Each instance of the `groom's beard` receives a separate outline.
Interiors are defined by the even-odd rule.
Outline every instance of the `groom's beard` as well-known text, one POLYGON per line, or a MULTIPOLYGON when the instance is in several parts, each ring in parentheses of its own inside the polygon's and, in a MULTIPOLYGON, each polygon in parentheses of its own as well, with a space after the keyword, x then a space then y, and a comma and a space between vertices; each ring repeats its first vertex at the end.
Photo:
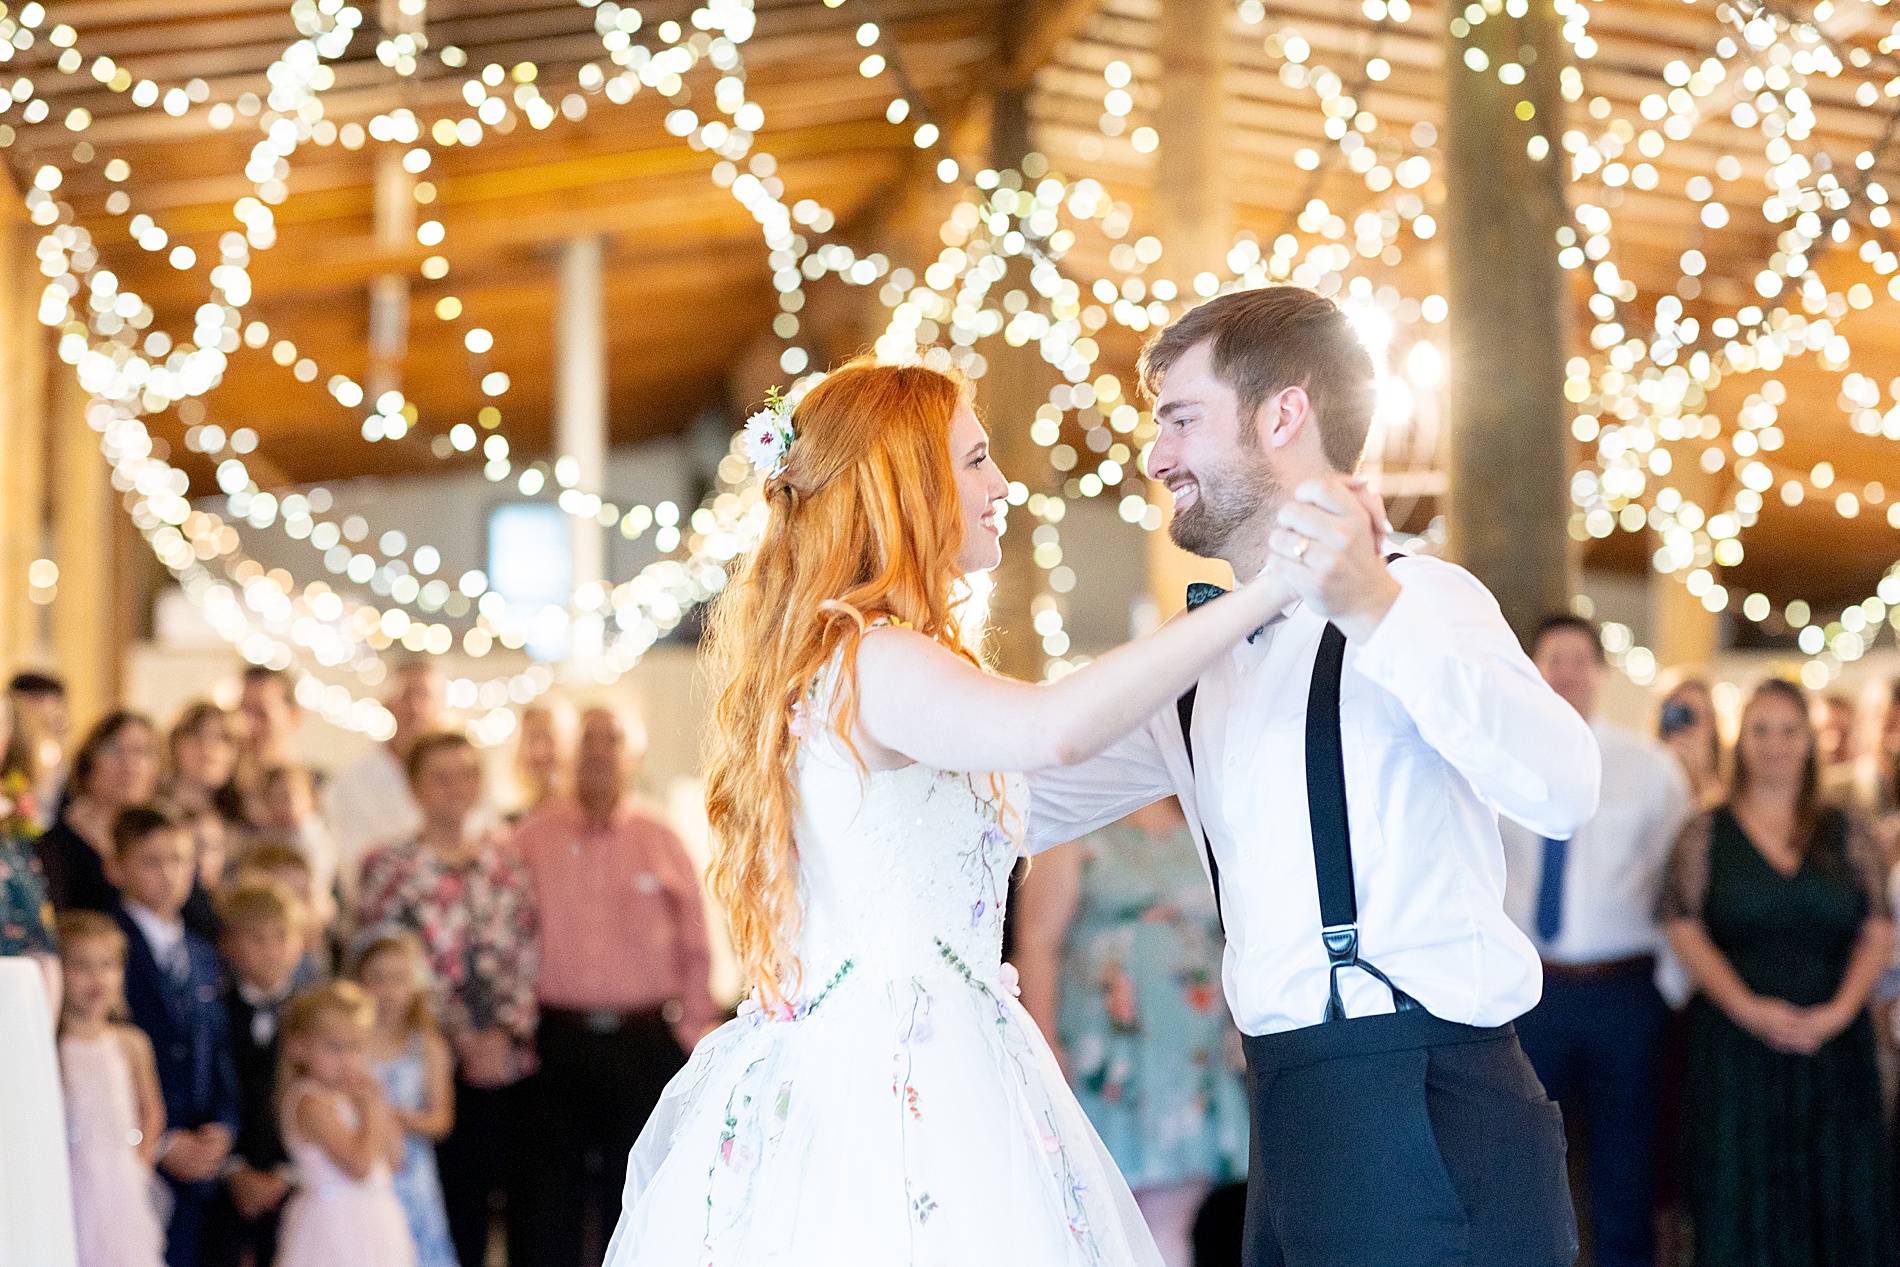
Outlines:
POLYGON ((1263 515, 1271 515, 1281 500, 1281 490, 1263 455, 1243 451, 1230 467, 1218 472, 1193 472, 1193 480, 1198 486, 1198 496, 1190 506, 1175 513, 1169 525, 1169 535, 1176 545, 1193 554, 1213 558, 1225 557, 1228 544, 1237 532, 1263 515))

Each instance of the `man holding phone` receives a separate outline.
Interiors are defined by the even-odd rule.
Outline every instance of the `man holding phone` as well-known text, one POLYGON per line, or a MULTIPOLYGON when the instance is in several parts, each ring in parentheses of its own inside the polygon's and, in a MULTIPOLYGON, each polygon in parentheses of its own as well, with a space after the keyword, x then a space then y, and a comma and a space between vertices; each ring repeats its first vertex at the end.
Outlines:
POLYGON ((1541 1002, 1516 1021, 1519 1039, 1540 1079, 1569 1119, 1586 1118, 1587 1168, 1595 1261, 1601 1267, 1649 1267, 1654 1261, 1654 1184, 1662 1053, 1670 1012, 1657 987, 1657 955, 1663 941, 1655 913, 1664 865, 1693 805, 1678 763, 1659 746, 1597 717, 1598 696, 1608 668, 1597 628, 1579 616, 1557 615, 1544 620, 1531 644, 1532 660, 1551 687, 1590 722, 1603 760, 1599 811, 1568 841, 1547 840, 1508 819, 1499 822, 1506 858, 1505 909, 1536 945, 1543 962, 1544 986, 1541 1002))

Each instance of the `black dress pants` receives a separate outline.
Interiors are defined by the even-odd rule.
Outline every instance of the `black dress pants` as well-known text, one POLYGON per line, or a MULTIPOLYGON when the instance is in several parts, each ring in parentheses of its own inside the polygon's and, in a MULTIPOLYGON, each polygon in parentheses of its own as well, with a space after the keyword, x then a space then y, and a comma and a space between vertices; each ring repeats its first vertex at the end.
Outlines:
POLYGON ((1244 1261, 1248 1267, 1569 1267, 1579 1250, 1568 1184, 1561 1114, 1544 1093, 1509 1025, 1485 1030, 1440 1020, 1420 1009, 1244 1039, 1253 1128, 1244 1261))
POLYGON ((1593 1257, 1597 1267, 1650 1267, 1655 1262, 1654 1219, 1664 1051, 1671 1013, 1653 984, 1654 960, 1648 957, 1625 970, 1582 979, 1547 968, 1542 1000, 1516 1023, 1520 1042, 1548 1093, 1563 1106, 1566 1116, 1586 1123, 1587 1168, 1593 1257))
POLYGON ((483 1267, 493 1213, 497 1200, 503 1204, 510 1262, 517 1261, 515 1247, 523 1242, 523 1173, 522 1134, 528 1123, 524 1117, 526 1082, 498 1088, 474 1087, 457 1076, 455 1087, 455 1120, 452 1132, 435 1147, 450 1234, 462 1267, 483 1267))
POLYGON ((534 1132, 526 1150, 531 1175, 525 1245, 510 1267, 581 1267, 597 1263, 619 1217, 629 1152, 669 1081, 685 1064, 686 1054, 658 1011, 615 1018, 544 1009, 539 1036, 541 1067, 528 1086, 534 1132))
POLYGON ((208 1209, 201 1235, 200 1267, 267 1267, 272 1267, 275 1260, 283 1205, 252 1220, 239 1213, 226 1187, 221 1184, 208 1209))

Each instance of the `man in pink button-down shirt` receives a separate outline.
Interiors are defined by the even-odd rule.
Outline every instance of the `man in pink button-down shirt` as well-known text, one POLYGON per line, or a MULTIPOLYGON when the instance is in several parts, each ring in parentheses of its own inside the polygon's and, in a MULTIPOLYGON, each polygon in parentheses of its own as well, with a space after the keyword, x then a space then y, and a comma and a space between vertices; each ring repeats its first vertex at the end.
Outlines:
POLYGON ((615 712, 595 707, 583 715, 571 798, 556 799, 531 812, 517 827, 516 848, 533 877, 544 924, 539 982, 541 1067, 532 1097, 538 1149, 528 1262, 543 1267, 580 1267, 587 1205, 597 1203, 601 1228, 611 1229, 620 1202, 628 1151, 688 1048, 720 1019, 708 987, 710 957, 696 872, 676 834, 624 798, 642 753, 615 712))

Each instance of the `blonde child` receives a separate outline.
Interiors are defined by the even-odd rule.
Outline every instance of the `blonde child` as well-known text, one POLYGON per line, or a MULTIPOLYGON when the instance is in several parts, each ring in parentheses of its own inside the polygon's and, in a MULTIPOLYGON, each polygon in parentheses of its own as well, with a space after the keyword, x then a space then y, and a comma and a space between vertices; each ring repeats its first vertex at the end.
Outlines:
POLYGON ((112 919, 96 912, 74 910, 58 917, 58 936, 65 986, 58 1048, 64 1085, 79 1267, 162 1267, 165 1237, 153 1198, 158 1189, 152 1165, 165 1127, 165 1114, 151 1042, 141 1030, 113 1019, 122 1010, 126 937, 112 919))
POLYGON ((315 793, 308 768, 297 765, 276 765, 264 770, 255 800, 254 820, 262 838, 293 846, 307 859, 312 876, 312 905, 320 921, 326 923, 335 915, 335 897, 340 889, 346 897, 353 893, 355 877, 339 874, 336 844, 317 809, 315 793))
POLYGON ((376 1010, 368 995, 353 982, 335 981, 309 988, 291 1000, 282 1022, 281 1117, 284 1142, 298 1173, 298 1186, 286 1207, 276 1267, 417 1267, 416 1249, 392 1183, 392 1170, 403 1158, 403 1136, 376 1080, 364 1065, 376 1010))
POLYGON ((454 1119, 454 1092, 451 1054, 437 1027, 430 996, 427 964, 418 941, 406 931, 394 931, 374 936, 358 955, 355 976, 376 1003, 376 1021, 369 1048, 369 1065, 382 1084, 406 1140, 403 1160, 394 1182, 417 1247, 421 1267, 457 1267, 458 1259, 450 1236, 433 1146, 450 1132, 454 1119))
POLYGON ((282 885, 295 896, 304 909, 305 917, 301 922, 303 945, 293 980, 294 987, 301 989, 331 975, 333 960, 327 940, 331 932, 336 911, 334 899, 317 887, 312 863, 296 846, 278 841, 268 840, 251 848, 243 857, 236 870, 236 884, 268 882, 282 885))

